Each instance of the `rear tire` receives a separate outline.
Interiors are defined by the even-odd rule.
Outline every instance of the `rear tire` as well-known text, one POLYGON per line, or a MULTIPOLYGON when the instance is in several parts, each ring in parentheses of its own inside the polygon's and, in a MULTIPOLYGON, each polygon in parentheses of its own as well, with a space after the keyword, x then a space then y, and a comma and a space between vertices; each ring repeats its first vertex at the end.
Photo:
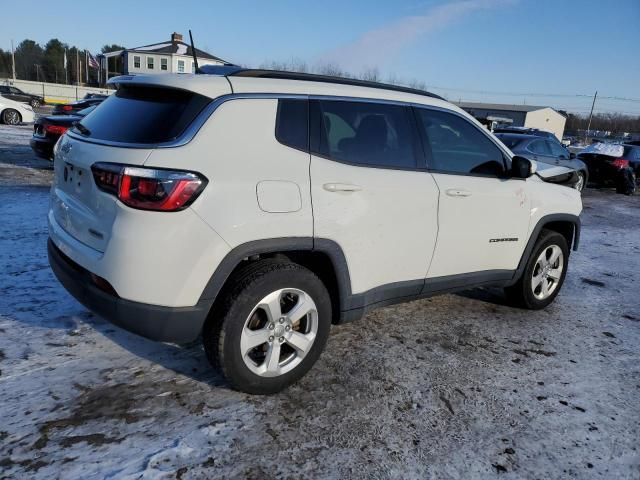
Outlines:
POLYGON ((311 271, 287 260, 265 259, 248 265, 235 274, 223 291, 221 301, 215 305, 203 329, 203 344, 210 363, 220 369, 233 388, 250 394, 272 394, 280 391, 298 380, 310 370, 319 357, 326 343, 330 329, 332 314, 330 297, 322 281, 311 271))
POLYGON ((33 108, 37 108, 41 106, 41 102, 37 99, 32 99, 30 102, 31 107, 33 108))
POLYGON ((23 120, 19 112, 13 109, 5 109, 2 113, 2 120, 4 124, 11 125, 18 125, 23 120))
POLYGON ((505 293, 510 302, 521 307, 534 310, 545 308, 556 298, 563 284, 567 271, 569 252, 567 242, 564 236, 554 231, 543 229, 531 253, 521 278, 512 286, 505 288, 505 293))

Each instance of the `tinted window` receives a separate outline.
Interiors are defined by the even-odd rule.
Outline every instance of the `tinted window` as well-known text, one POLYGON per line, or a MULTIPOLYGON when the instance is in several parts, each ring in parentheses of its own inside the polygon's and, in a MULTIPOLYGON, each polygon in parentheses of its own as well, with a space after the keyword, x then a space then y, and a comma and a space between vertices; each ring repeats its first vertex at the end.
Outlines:
POLYGON ((557 143, 553 141, 548 141, 549 146, 553 155, 557 157, 563 156, 568 158, 569 157, 568 153, 562 146, 557 143))
POLYGON ((549 147, 547 142, 543 140, 535 140, 529 144, 528 149, 533 153, 544 155, 551 155, 551 151, 549 147))
POLYGON ((276 125, 276 137, 279 142, 290 147, 306 151, 308 151, 309 140, 308 137, 308 101, 300 99, 282 99, 278 101, 278 107, 276 125))
POLYGON ((509 149, 513 149, 517 146, 523 142, 523 139, 519 137, 515 137, 502 135, 498 134, 497 136, 503 144, 507 146, 509 149))
POLYGON ((212 99, 190 92, 174 89, 127 86, 123 87, 103 101, 98 108, 80 122, 81 127, 75 129, 76 132, 95 139, 129 143, 150 144, 172 140, 179 136, 212 99))
POLYGON ((318 104, 319 126, 320 132, 319 153, 329 158, 354 164, 395 168, 415 168, 414 142, 408 108, 402 106, 386 104, 378 104, 370 102, 328 101, 320 100, 318 104))
POLYGON ((437 171, 455 173, 465 173, 485 175, 498 175, 505 172, 503 152, 482 132, 475 126, 460 116, 435 110, 417 109, 418 116, 425 136, 426 150, 431 153, 428 158, 430 168, 437 171))

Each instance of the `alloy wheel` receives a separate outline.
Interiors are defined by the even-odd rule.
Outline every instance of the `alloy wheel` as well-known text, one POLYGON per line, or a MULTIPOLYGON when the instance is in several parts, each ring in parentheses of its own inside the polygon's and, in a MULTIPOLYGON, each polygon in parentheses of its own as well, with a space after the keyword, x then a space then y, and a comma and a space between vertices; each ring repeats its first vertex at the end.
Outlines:
POLYGON ((263 377, 274 377, 282 375, 296 368, 311 350, 318 331, 318 313, 316 305, 312 298, 304 291, 292 288, 284 288, 273 292, 263 298, 252 310, 245 322, 240 339, 241 352, 244 363, 254 373, 263 377))
POLYGON ((574 184, 574 188, 580 192, 584 189, 585 183, 585 178, 583 173, 579 172, 577 175, 578 177, 576 183, 574 184))
POLYGON ((561 279, 564 266, 564 258, 563 253, 560 247, 556 245, 548 245, 541 253, 536 261, 532 274, 531 287, 534 297, 539 300, 544 300, 551 296, 557 288, 561 279))
POLYGON ((9 125, 16 125, 20 123, 20 114, 16 111, 11 109, 4 111, 3 118, 4 122, 9 125))

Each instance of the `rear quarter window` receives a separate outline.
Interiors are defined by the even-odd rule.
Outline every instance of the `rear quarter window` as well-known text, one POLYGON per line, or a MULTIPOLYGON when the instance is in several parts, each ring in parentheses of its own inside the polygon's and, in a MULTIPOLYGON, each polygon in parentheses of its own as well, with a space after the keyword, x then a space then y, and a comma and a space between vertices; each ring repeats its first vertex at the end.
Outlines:
POLYGON ((88 116, 73 130, 81 135, 94 139, 121 143, 152 144, 170 141, 179 137, 203 109, 207 105, 211 102, 210 98, 191 92, 176 89, 134 86, 121 86, 118 91, 107 98, 88 116))
POLYGON ((278 106, 276 124, 276 139, 282 144, 303 151, 308 152, 309 148, 308 104, 308 100, 304 99, 279 99, 278 106))

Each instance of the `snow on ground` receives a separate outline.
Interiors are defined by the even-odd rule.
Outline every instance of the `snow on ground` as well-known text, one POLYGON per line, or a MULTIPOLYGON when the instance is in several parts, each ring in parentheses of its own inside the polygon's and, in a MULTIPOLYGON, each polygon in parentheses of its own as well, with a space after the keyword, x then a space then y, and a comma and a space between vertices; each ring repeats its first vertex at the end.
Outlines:
POLYGON ((210 369, 198 343, 185 347, 151 342, 123 331, 90 314, 64 291, 49 269, 46 256, 47 164, 27 157, 28 130, 0 128, 0 479, 31 478, 37 479, 294 478, 490 478, 498 474, 507 478, 640 478, 640 300, 640 198, 617 195, 608 190, 586 192, 582 246, 572 257, 566 284, 557 301, 543 312, 529 312, 503 306, 500 291, 474 290, 377 310, 358 322, 333 328, 326 351, 307 377, 283 393, 263 398, 231 391, 218 374, 210 369))

